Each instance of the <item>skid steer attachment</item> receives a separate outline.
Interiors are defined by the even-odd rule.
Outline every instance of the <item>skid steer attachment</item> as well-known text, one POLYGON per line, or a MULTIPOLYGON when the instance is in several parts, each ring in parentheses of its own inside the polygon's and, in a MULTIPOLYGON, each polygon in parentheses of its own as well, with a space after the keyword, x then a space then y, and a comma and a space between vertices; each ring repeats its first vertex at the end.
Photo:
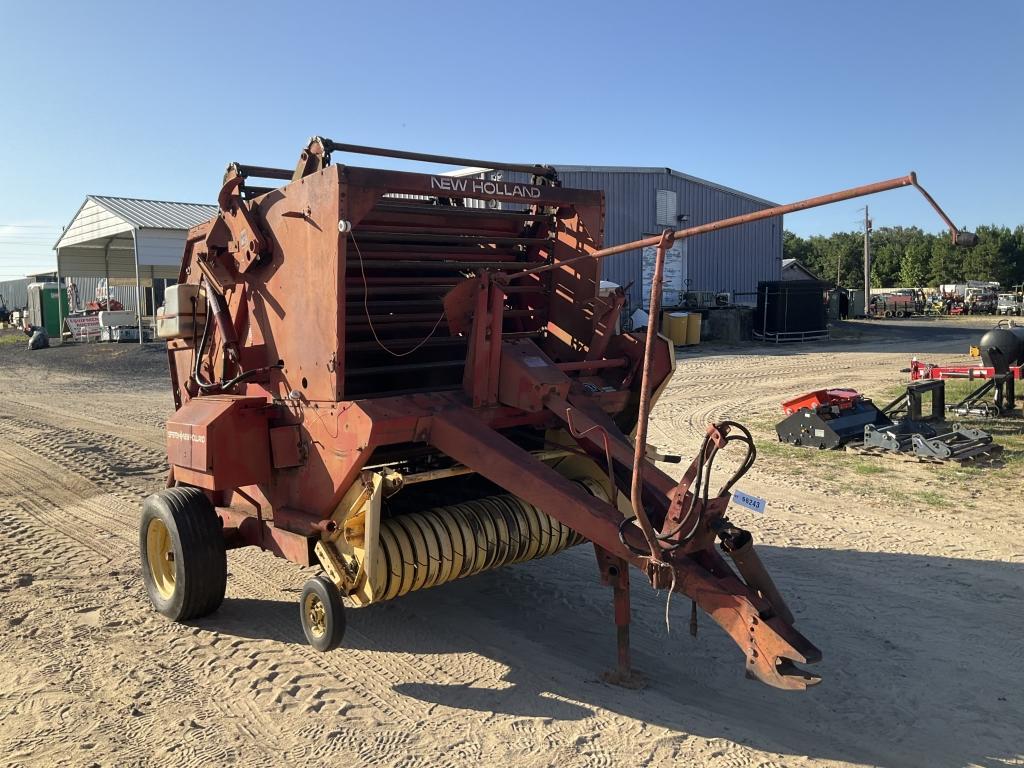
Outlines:
POLYGON ((730 420, 708 427, 698 452, 678 481, 657 468, 646 439, 650 410, 675 369, 673 346, 656 332, 618 332, 625 294, 599 294, 602 258, 650 246, 656 250, 649 316, 658 318, 665 253, 677 239, 917 182, 912 175, 603 249, 604 200, 601 192, 563 188, 550 166, 499 163, 355 146, 316 137, 305 147, 295 170, 231 164, 219 192, 219 215, 189 232, 178 284, 169 288, 157 332, 166 339, 177 411, 168 423, 169 487, 149 499, 140 538, 147 586, 154 605, 171 618, 194 618, 217 607, 224 592, 225 548, 256 546, 324 573, 308 581, 299 601, 301 625, 312 646, 325 652, 343 642, 344 604, 367 606, 493 569, 551 555, 588 540, 594 544, 601 581, 611 587, 618 641, 616 682, 631 683, 629 569, 637 568, 653 587, 684 594, 724 629, 742 650, 747 674, 777 688, 803 689, 819 679, 797 665, 818 661, 820 652, 794 627, 794 617, 754 549, 752 536, 726 516, 731 490, 757 455, 749 430, 730 420), (433 175, 332 164, 337 152, 492 168, 503 174, 433 175), (717 488, 711 488, 714 458, 729 447, 743 451, 738 471, 717 488))

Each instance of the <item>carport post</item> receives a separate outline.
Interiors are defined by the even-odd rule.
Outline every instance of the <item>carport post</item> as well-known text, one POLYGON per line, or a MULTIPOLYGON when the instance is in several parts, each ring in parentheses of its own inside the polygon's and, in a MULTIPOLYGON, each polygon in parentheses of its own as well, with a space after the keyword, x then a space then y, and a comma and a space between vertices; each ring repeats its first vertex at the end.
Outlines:
MULTIPOLYGON (((110 290, 110 286, 109 282, 110 278, 109 255, 110 247, 114 237, 109 237, 104 247, 104 276, 106 288, 106 298, 108 308, 109 310, 110 290)), ((98 296, 94 297, 98 300, 98 296)))
POLYGON ((58 248, 57 253, 57 267, 56 271, 57 279, 57 291, 58 327, 58 340, 62 345, 63 341, 63 329, 64 319, 62 309, 61 292, 60 252, 58 248))
POLYGON ((143 311, 142 300, 141 281, 139 267, 138 240, 138 229, 133 227, 132 232, 134 259, 135 264, 136 286, 137 314, 139 339, 139 345, 144 343, 142 311, 143 311))

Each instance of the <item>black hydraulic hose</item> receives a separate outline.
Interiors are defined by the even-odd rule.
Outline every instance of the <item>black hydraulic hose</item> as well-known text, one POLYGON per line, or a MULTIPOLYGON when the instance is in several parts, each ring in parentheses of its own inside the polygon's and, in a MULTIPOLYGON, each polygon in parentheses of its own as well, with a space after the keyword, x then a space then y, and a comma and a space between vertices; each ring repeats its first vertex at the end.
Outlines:
POLYGON ((231 379, 226 381, 222 381, 218 386, 222 389, 229 389, 234 386, 257 375, 269 372, 269 371, 283 368, 282 363, 276 364, 253 369, 239 373, 238 375, 231 379))
MULTIPOLYGON (((710 443, 710 436, 705 435, 697 456, 697 471, 690 492, 690 503, 680 523, 675 529, 655 536, 661 542, 669 542, 682 531, 683 527, 692 515, 697 497, 701 498, 702 509, 706 509, 710 498, 710 486, 714 460, 719 448, 710 443)), ((753 465, 757 454, 755 443, 749 430, 745 426, 733 421, 724 421, 718 426, 732 428, 737 430, 742 434, 725 436, 724 443, 737 442, 745 444, 747 449, 743 460, 737 469, 722 486, 716 496, 721 496, 730 491, 753 465)), ((618 534, 621 543, 636 555, 650 555, 649 550, 636 547, 627 540, 625 533, 627 527, 635 523, 635 517, 623 518, 618 527, 618 534)), ((698 529, 701 518, 697 517, 687 534, 666 549, 674 551, 691 539, 698 529)))
MULTIPOLYGON (((707 451, 710 439, 707 435, 702 443, 698 459, 698 469, 693 487, 690 492, 690 503, 679 525, 673 530, 657 535, 660 541, 670 541, 680 533, 692 514, 697 497, 701 497, 702 509, 706 509, 710 498, 710 487, 714 461, 719 449, 714 445, 707 451)), ((718 426, 733 428, 741 432, 741 435, 727 435, 724 441, 726 445, 731 442, 740 442, 746 445, 747 449, 742 463, 719 490, 717 496, 721 496, 728 492, 753 465, 756 458, 756 448, 751 434, 745 426, 732 421, 725 421, 718 426)), ((700 525, 699 515, 688 532, 669 549, 677 549, 693 537, 700 525)))
MULTIPOLYGON (((195 353, 195 361, 193 371, 193 378, 200 389, 204 391, 220 387, 217 383, 205 381, 201 376, 200 371, 203 353, 207 343, 210 325, 211 325, 211 311, 209 302, 207 302, 207 308, 206 319, 202 336, 199 346, 195 353)), ((196 316, 196 306, 193 302, 193 330, 196 316)))
MULTIPOLYGON (((239 373, 231 379, 218 382, 210 382, 203 379, 200 372, 202 356, 207 344, 211 320, 211 302, 207 300, 207 315, 203 333, 199 346, 195 353, 195 361, 193 369, 193 378, 200 389, 204 391, 213 390, 226 390, 257 375, 265 373, 271 370, 284 368, 281 363, 245 371, 240 369, 239 373)), ((193 344, 195 337, 196 303, 193 299, 193 344)), ((212 295, 212 289, 206 284, 207 293, 212 295)))

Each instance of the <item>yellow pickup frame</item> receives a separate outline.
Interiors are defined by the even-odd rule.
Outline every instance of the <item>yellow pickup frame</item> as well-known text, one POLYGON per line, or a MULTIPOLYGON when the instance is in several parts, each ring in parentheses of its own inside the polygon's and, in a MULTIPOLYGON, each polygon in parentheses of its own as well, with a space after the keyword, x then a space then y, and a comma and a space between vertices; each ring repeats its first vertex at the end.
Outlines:
POLYGON ((382 473, 365 472, 343 497, 330 518, 334 525, 331 531, 325 532, 314 548, 326 573, 344 595, 360 606, 368 604, 379 598, 375 593, 374 585, 383 582, 383 573, 377 573, 384 565, 379 543, 380 515, 385 478, 382 473))

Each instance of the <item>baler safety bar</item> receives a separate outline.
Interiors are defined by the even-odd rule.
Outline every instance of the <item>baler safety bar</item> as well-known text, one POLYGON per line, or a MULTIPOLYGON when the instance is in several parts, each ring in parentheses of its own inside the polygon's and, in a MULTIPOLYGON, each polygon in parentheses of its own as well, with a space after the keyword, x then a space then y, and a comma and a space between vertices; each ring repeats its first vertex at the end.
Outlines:
POLYGON ((400 150, 373 147, 339 142, 323 137, 314 137, 310 142, 311 147, 318 144, 323 148, 327 160, 331 152, 337 152, 411 160, 421 162, 449 165, 458 165, 491 170, 504 170, 524 173, 545 178, 552 181, 557 180, 557 171, 549 165, 498 162, 400 150))
MULTIPOLYGON (((957 228, 945 213, 919 183, 915 172, 910 172, 907 176, 891 179, 799 201, 725 219, 669 232, 669 242, 782 215, 907 186, 914 186, 926 199, 939 214, 950 229, 953 244, 962 247, 972 247, 977 244, 977 236, 957 228)), ((594 251, 580 256, 530 269, 510 276, 510 280, 557 269, 588 259, 599 259, 647 247, 657 246, 665 238, 665 233, 594 251)))

